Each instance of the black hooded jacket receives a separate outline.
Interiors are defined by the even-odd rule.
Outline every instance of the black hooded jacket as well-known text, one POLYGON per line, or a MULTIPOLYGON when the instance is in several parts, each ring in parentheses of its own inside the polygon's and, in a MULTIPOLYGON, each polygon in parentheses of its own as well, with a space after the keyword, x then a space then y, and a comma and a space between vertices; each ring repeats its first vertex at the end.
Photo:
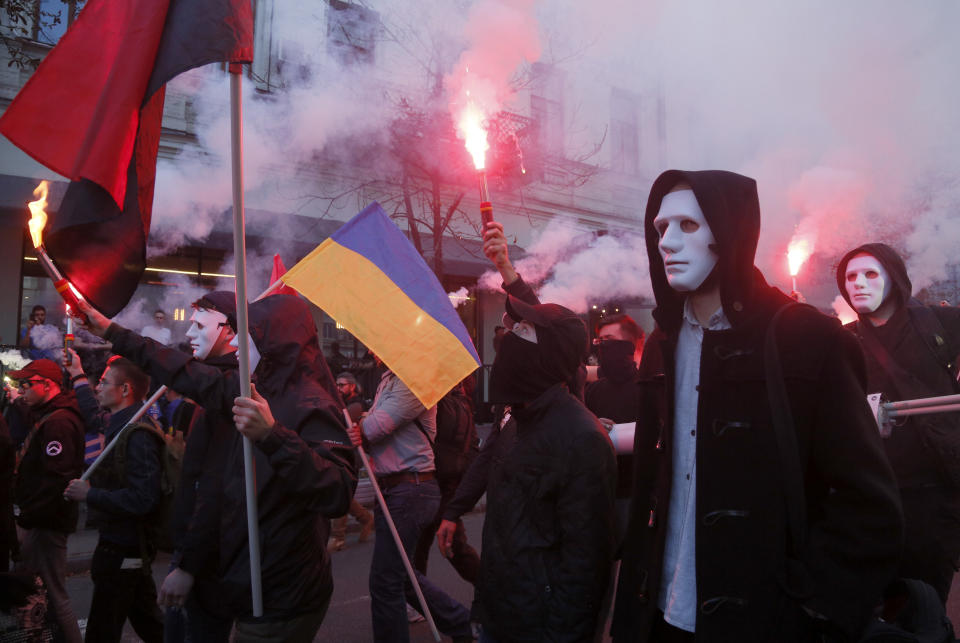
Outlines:
MULTIPOLYGON (((255 445, 264 619, 284 618, 320 609, 332 594, 332 578, 326 544, 329 533, 329 518, 346 514, 356 483, 355 454, 345 430, 340 402, 320 382, 333 383, 319 347, 314 321, 305 303, 293 295, 274 295, 250 305, 250 333, 262 357, 253 376, 258 392, 267 400, 276 422, 270 434, 255 445)), ((245 515, 242 437, 233 426, 231 408, 240 390, 238 372, 219 370, 112 324, 105 335, 117 352, 129 358, 161 382, 199 402, 208 412, 222 417, 215 426, 200 483, 193 521, 215 521, 215 529, 201 528, 201 533, 217 533, 219 549, 217 571, 222 602, 232 616, 251 619, 249 556, 245 515)))
POLYGON ((716 241, 718 260, 714 275, 731 329, 703 332, 697 414, 696 435, 696 637, 698 641, 811 641, 813 624, 800 605, 828 619, 821 626, 839 628, 852 637, 863 626, 880 591, 894 573, 900 546, 901 518, 895 484, 865 398, 863 363, 856 342, 837 322, 807 307, 791 310, 778 323, 776 337, 798 447, 806 509, 803 543, 790 547, 781 451, 774 435, 763 356, 764 340, 774 313, 792 300, 767 284, 753 263, 761 223, 756 185, 752 179, 725 171, 686 172, 673 170, 662 174, 654 183, 647 206, 645 228, 658 327, 646 343, 640 370, 640 407, 634 449, 636 471, 628 529, 624 541, 613 628, 615 641, 648 641, 658 608, 672 479, 677 340, 683 319, 684 296, 674 291, 667 282, 653 223, 663 197, 681 180, 691 185, 716 241))
MULTIPOLYGON (((851 304, 845 283, 846 266, 853 257, 861 253, 872 255, 884 267, 891 281, 890 297, 896 301, 895 312, 885 324, 876 327, 862 316, 846 326, 861 339, 867 363, 868 391, 872 393, 882 392, 886 400, 895 401, 960 393, 957 382, 957 353, 960 349, 960 309, 952 307, 926 306, 911 298, 912 286, 903 260, 894 249, 884 243, 869 243, 851 250, 839 262, 836 275, 840 294, 851 304)), ((907 417, 896 422, 889 437, 882 442, 901 488, 918 487, 943 482, 937 455, 926 439, 929 433, 957 433, 960 429, 960 416, 951 413, 907 417)))

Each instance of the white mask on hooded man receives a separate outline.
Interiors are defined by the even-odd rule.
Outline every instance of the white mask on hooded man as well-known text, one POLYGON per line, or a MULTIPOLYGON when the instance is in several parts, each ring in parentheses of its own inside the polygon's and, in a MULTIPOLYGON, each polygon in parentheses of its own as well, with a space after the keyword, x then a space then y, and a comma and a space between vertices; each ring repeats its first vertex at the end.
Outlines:
POLYGON ((872 255, 865 253, 859 253, 849 260, 845 269, 845 282, 846 290, 851 305, 857 313, 868 315, 876 312, 884 302, 890 291, 890 281, 888 273, 879 261, 872 255))
POLYGON ((682 189, 668 193, 663 197, 659 211, 654 221, 654 226, 660 237, 658 247, 663 260, 668 284, 678 292, 694 292, 701 286, 713 270, 718 260, 717 254, 712 248, 716 242, 692 189, 682 189))
POLYGON ((207 359, 227 326, 227 317, 223 313, 203 308, 196 308, 190 319, 191 325, 186 334, 192 348, 194 357, 203 360, 207 359))

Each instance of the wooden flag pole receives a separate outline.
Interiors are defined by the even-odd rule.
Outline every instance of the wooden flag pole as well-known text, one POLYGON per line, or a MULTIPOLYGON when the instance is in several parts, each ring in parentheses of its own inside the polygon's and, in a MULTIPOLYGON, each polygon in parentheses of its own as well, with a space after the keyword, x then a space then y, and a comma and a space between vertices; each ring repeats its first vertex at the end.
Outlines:
MULTIPOLYGON (((233 199, 234 243, 236 286, 236 306, 240 395, 244 397, 251 397, 248 313, 246 291, 245 236, 242 152, 242 122, 241 65, 231 63, 229 68, 230 74, 232 175, 233 199)), ((243 436, 243 451, 252 602, 252 613, 255 618, 263 615, 263 609, 256 475, 252 440, 243 436)))

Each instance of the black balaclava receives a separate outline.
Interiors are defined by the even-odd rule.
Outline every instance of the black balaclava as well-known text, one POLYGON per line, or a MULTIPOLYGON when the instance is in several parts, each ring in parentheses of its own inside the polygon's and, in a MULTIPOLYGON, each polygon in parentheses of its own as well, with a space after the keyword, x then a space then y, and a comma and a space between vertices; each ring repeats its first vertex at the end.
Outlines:
POLYGON ((635 371, 635 365, 633 358, 635 351, 635 346, 633 342, 628 340, 615 340, 609 339, 603 341, 599 344, 598 355, 599 366, 598 377, 609 379, 616 382, 626 381, 632 377, 635 371))
POLYGON ((490 384, 490 400, 495 403, 518 404, 533 400, 555 384, 571 382, 586 354, 587 337, 585 324, 570 310, 555 304, 529 305, 510 296, 507 303, 507 312, 513 319, 526 320, 534 325, 537 335, 537 343, 527 341, 510 332, 504 334, 491 371, 490 384))

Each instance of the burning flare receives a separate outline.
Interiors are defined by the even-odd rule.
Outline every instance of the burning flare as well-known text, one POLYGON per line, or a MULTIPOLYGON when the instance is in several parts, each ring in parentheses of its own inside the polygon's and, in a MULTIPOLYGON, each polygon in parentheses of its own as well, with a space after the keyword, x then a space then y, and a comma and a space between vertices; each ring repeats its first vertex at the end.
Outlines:
POLYGON ((35 201, 29 202, 28 205, 31 215, 28 225, 32 241, 35 248, 40 248, 42 245, 42 234, 48 219, 46 212, 48 191, 48 182, 44 179, 34 190, 33 195, 39 198, 35 201))
POLYGON ((465 147, 472 157, 476 170, 485 170, 485 153, 489 148, 486 131, 483 126, 484 114, 471 99, 462 112, 457 126, 458 132, 465 142, 465 147))
POLYGON ((795 238, 789 243, 787 253, 789 272, 792 277, 796 277, 805 261, 810 257, 813 252, 813 247, 808 238, 795 238))

